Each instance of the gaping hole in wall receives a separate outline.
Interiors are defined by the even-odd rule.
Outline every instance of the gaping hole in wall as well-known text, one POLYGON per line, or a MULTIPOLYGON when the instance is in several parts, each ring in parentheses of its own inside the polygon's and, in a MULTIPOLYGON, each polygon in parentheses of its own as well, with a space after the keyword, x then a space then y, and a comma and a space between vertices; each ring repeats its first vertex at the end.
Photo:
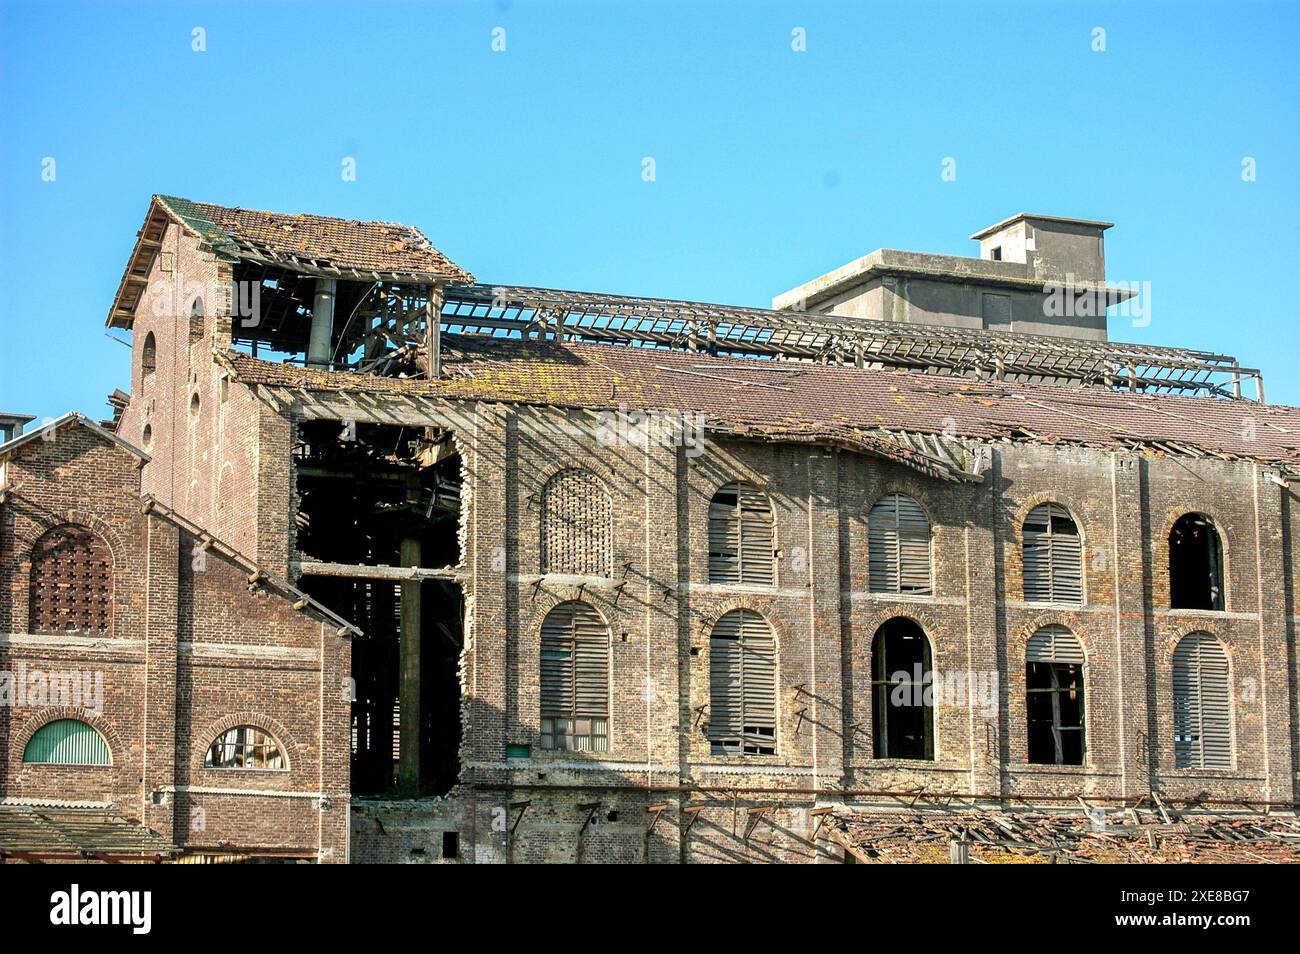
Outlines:
POLYGON ((257 261, 241 261, 234 265, 231 304, 231 333, 233 346, 260 358, 321 368, 391 375, 427 374, 424 348, 429 287, 425 285, 384 281, 371 282, 320 277, 257 261))
POLYGON ((874 741, 874 757, 879 758, 934 760, 932 668, 929 640, 919 625, 911 619, 899 617, 882 624, 873 639, 872 662, 874 741))
POLYGON ((353 641, 352 784, 353 794, 410 797, 445 794, 458 781, 461 730, 459 667, 464 638, 464 600, 452 568, 460 563, 459 536, 461 460, 451 433, 435 428, 311 421, 301 424, 295 456, 298 495, 297 546, 302 588, 361 628, 365 635, 353 641))
POLYGON ((1180 517, 1171 530, 1169 540, 1170 607, 1174 609, 1224 610, 1223 560, 1221 540, 1212 520, 1203 514, 1190 513, 1180 517))

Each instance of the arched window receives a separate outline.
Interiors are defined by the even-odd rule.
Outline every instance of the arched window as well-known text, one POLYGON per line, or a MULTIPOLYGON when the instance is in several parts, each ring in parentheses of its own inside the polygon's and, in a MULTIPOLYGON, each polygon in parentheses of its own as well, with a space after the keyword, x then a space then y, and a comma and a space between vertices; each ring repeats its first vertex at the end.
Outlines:
POLYGON ((742 609, 727 612, 715 623, 710 640, 710 711, 708 734, 714 754, 772 755, 776 751, 776 649, 774 636, 768 622, 757 612, 742 609))
POLYGON ((141 367, 142 377, 146 378, 153 374, 156 369, 156 340, 154 334, 151 330, 146 334, 141 351, 141 367))
POLYGON ((108 634, 111 624, 112 556, 108 546, 100 536, 85 526, 64 523, 47 531, 35 542, 32 550, 29 595, 29 633, 69 633, 108 634))
POLYGON ((872 667, 874 754, 876 758, 934 760, 933 721, 933 675, 929 640, 919 625, 912 620, 899 617, 886 622, 877 630, 872 647, 872 667))
POLYGON ((543 490, 541 506, 542 516, 541 562, 543 573, 601 576, 609 576, 612 572, 612 506, 607 489, 599 477, 585 470, 571 469, 561 472, 550 479, 543 490))
POLYGON ((869 587, 872 592, 906 593, 923 595, 931 593, 931 538, 929 521, 921 507, 909 497, 894 492, 877 502, 871 509, 869 516, 869 587))
POLYGON ((568 601, 558 605, 549 612, 542 623, 540 657, 541 745, 543 749, 582 751, 608 751, 609 684, 610 680, 610 633, 607 624, 592 606, 578 601, 568 601))
POLYGON ((1026 649, 1026 697, 1028 761, 1035 764, 1083 765, 1086 750, 1083 671, 1085 660, 1084 651, 1079 639, 1064 626, 1050 625, 1038 631, 1028 641, 1026 649))
POLYGON ((1203 514, 1189 513, 1179 518, 1171 528, 1169 544, 1170 605, 1172 609, 1224 610, 1224 586, 1221 538, 1212 520, 1203 514))
POLYGON ((204 305, 201 297, 196 297, 192 303, 189 322, 189 335, 191 343, 202 339, 204 330, 204 305))
POLYGON ((268 732, 255 726, 243 725, 224 730, 210 745, 204 764, 207 768, 236 769, 286 769, 287 764, 282 747, 268 732))
POLYGON ((1081 544, 1078 528, 1067 510, 1055 504, 1042 504, 1030 511, 1025 520, 1022 533, 1024 600, 1032 602, 1050 602, 1083 603, 1081 544))
POLYGON ((23 762, 31 764, 49 764, 95 766, 106 766, 111 764, 109 748, 102 736, 86 722, 70 719, 60 719, 45 724, 28 740, 23 753, 23 762))
POLYGON ((747 583, 771 585, 774 581, 773 516, 771 505, 765 493, 753 485, 742 482, 732 482, 719 489, 712 499, 709 512, 709 580, 716 583, 747 583))
POLYGON ((1197 632, 1184 636, 1176 646, 1173 659, 1173 672, 1175 764, 1177 768, 1232 769, 1231 711, 1228 657, 1222 643, 1209 633, 1197 632))

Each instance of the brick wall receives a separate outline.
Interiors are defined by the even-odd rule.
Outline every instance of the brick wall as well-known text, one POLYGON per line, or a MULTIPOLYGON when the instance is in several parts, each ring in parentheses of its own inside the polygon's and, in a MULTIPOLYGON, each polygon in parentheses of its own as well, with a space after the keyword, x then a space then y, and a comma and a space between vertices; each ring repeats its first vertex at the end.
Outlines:
POLYGON ((264 850, 329 861, 345 860, 349 793, 347 752, 349 647, 334 625, 313 611, 299 612, 275 586, 249 586, 249 566, 219 546, 209 549, 161 510, 146 514, 140 504, 140 458, 74 421, 13 451, 5 467, 12 490, 0 510, 0 672, 82 672, 102 681, 102 704, 56 705, 48 698, 27 698, 22 705, 0 707, 0 799, 110 803, 125 817, 141 821, 185 849, 264 850), (66 522, 85 524, 104 538, 112 553, 112 625, 105 635, 28 633, 31 545, 47 528, 66 522), (113 764, 101 767, 23 764, 23 749, 36 729, 58 717, 87 721, 106 739, 113 764), (206 750, 220 731, 248 723, 269 731, 284 749, 289 767, 282 770, 205 769, 206 750))

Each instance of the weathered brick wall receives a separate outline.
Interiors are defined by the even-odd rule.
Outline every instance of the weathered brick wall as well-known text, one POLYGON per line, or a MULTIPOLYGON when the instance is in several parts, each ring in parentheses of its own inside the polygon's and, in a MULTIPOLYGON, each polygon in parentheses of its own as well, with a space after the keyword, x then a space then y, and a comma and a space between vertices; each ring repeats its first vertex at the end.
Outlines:
MULTIPOLYGON (((677 448, 602 446, 573 413, 480 406, 466 447, 469 592, 473 601, 467 736, 470 775, 487 789, 458 788, 449 801, 474 807, 460 843, 475 839, 479 860, 574 861, 586 803, 599 803, 603 824, 583 831, 583 860, 645 860, 648 804, 669 804, 650 839, 652 861, 837 860, 840 850, 807 839, 817 789, 823 801, 873 801, 872 792, 925 786, 927 791, 1039 798, 1130 797, 1147 792, 1289 802, 1295 799, 1294 571, 1288 544, 1297 527, 1285 492, 1251 464, 1147 457, 1092 449, 1003 445, 994 448, 983 484, 944 483, 869 456, 735 440, 713 443, 697 458, 677 448), (571 597, 587 600, 608 620, 613 638, 611 745, 607 753, 544 752, 538 749, 538 628, 548 608, 571 597), (919 621, 930 640, 937 672, 998 679, 992 707, 974 694, 938 700, 934 762, 873 759, 869 647, 879 625, 897 615, 919 621), (779 642, 779 736, 775 756, 714 756, 702 731, 701 706, 708 706, 708 636, 713 620, 737 606, 760 611, 771 624, 779 642), (1210 631, 1227 644, 1233 668, 1235 768, 1226 772, 1175 770, 1172 749, 1172 649, 1178 635, 1210 631), (1029 635, 1048 624, 1067 625, 1085 647, 1087 759, 1084 766, 1030 765, 1026 753, 1024 652, 1029 635), (551 474, 574 465, 601 475, 616 501, 614 579, 541 578, 538 495, 551 474), (707 504, 718 486, 740 478, 768 489, 776 516, 777 578, 773 587, 710 584, 707 569, 707 504), (925 597, 869 593, 867 511, 892 491, 909 495, 927 511, 933 526, 934 593, 925 597), (1024 600, 1021 527, 1030 508, 1056 502, 1072 513, 1084 540, 1084 604, 1031 604, 1024 600), (1224 613, 1168 609, 1168 533, 1174 518, 1193 509, 1213 517, 1224 538, 1228 597, 1224 613), (511 839, 492 829, 490 819, 525 799, 531 802, 511 839), (708 804, 684 840, 682 804, 708 804), (528 759, 505 759, 505 744, 530 746, 528 759)), ((354 814, 354 857, 404 860, 375 829, 360 840, 354 814)), ((432 811, 440 826, 468 821, 440 802, 432 811)), ((421 831, 419 802, 406 809, 405 831, 421 831)))
POLYGON ((158 509, 147 516, 141 508, 139 458, 78 424, 66 424, 50 440, 36 439, 19 449, 6 465, 12 490, 0 510, 0 671, 77 671, 103 679, 103 712, 36 703, 0 708, 0 798, 113 803, 124 816, 142 821, 185 848, 266 848, 335 862, 346 859, 348 805, 349 647, 333 626, 313 612, 294 611, 291 599, 269 587, 250 587, 248 568, 216 549, 208 550, 158 509), (112 623, 108 635, 27 633, 32 544, 46 528, 65 522, 85 524, 105 538, 113 557, 112 623), (60 717, 83 719, 97 729, 108 743, 113 764, 104 768, 23 764, 24 745, 41 725, 60 717), (221 770, 202 767, 207 750, 219 731, 246 723, 265 728, 283 745, 289 765, 285 770, 221 770))

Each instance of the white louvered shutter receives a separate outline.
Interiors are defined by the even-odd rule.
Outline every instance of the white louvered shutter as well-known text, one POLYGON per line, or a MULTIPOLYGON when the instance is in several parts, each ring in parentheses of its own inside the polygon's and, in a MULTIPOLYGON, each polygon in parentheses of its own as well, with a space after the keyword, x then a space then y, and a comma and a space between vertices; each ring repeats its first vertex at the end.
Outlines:
POLYGON ((1232 758, 1229 668, 1227 654, 1219 640, 1207 633, 1190 633, 1181 640, 1175 650, 1173 663, 1175 758, 1177 768, 1232 769, 1232 758))
POLYGON ((1081 542, 1077 527, 1067 511, 1055 504, 1043 504, 1033 509, 1026 518, 1023 530, 1023 564, 1024 600, 1032 602, 1056 602, 1083 603, 1081 542))
POLYGON ((751 484, 736 481, 721 488, 711 501, 709 515, 709 582, 771 585, 774 581, 773 515, 770 503, 765 493, 751 484))
POLYGON ((1064 626, 1056 625, 1049 625, 1038 631, 1029 639, 1026 649, 1026 662, 1036 662, 1083 665, 1085 661, 1084 649, 1078 638, 1064 626))
POLYGON ((606 735, 605 720, 609 717, 610 637, 608 627, 593 607, 581 602, 572 601, 557 605, 542 623, 540 655, 540 707, 544 728, 578 740, 574 747, 603 749, 606 735))
POLYGON ((709 738, 724 751, 748 754, 770 754, 775 751, 776 731, 776 647, 771 628, 760 614, 748 610, 737 610, 725 614, 715 626, 710 643, 710 707, 709 738))
POLYGON ((923 510, 913 499, 900 494, 891 494, 876 503, 869 513, 869 587, 872 592, 912 593, 925 596, 931 592, 931 538, 929 522, 923 510))

